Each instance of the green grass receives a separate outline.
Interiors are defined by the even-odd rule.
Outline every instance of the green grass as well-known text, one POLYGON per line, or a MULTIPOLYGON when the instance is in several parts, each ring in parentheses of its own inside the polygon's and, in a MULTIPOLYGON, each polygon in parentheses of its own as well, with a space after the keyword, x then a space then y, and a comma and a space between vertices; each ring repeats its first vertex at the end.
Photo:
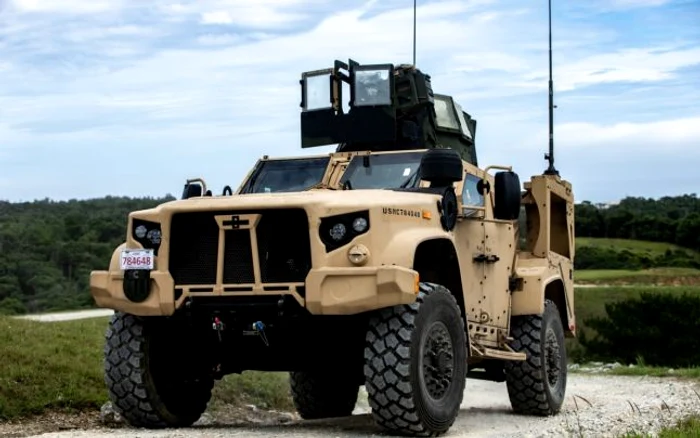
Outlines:
POLYGON ((691 276, 700 276, 700 270, 692 268, 677 268, 667 267, 665 268, 656 268, 641 270, 577 270, 575 273, 576 280, 604 280, 621 278, 626 277, 640 277, 644 280, 650 277, 659 276, 668 277, 691 276))
POLYGON ((668 243, 644 241, 628 239, 596 238, 582 237, 576 237, 576 246, 579 247, 587 246, 592 247, 614 249, 620 251, 625 250, 642 255, 646 255, 652 257, 664 255, 667 250, 674 251, 682 251, 690 255, 700 258, 700 254, 692 250, 668 243))
MULTIPOLYGON (((679 422, 675 426, 666 427, 659 431, 658 438, 700 438, 700 415, 693 415, 679 422)), ((632 432, 620 436, 620 438, 651 438, 651 435, 632 432)))
POLYGON ((691 268, 655 268, 643 270, 575 270, 575 282, 579 284, 618 284, 651 285, 659 284, 666 285, 700 285, 700 270, 691 268))
POLYGON ((101 355, 107 318, 102 318, 69 322, 41 323, 0 317, 0 419, 8 419, 41 413, 48 409, 75 409, 98 408, 106 399, 102 372, 101 355))
POLYGON ((233 405, 237 406, 251 404, 263 409, 274 409, 284 411, 293 411, 294 407, 289 392, 288 373, 267 372, 265 373, 259 372, 247 371, 239 375, 228 375, 216 384, 212 398, 213 407, 224 405, 233 405))
MULTIPOLYGON (((11 420, 52 411, 74 411, 97 410, 108 400, 103 378, 102 355, 107 318, 99 318, 65 322, 40 323, 0 316, 0 420, 11 420)), ((289 409, 291 404, 286 373, 269 373, 245 372, 243 375, 228 375, 214 387, 213 404, 254 404, 260 407, 279 409, 289 409)))
POLYGON ((609 374, 625 376, 639 376, 662 377, 666 377, 687 378, 696 380, 700 380, 700 367, 690 368, 673 369, 665 367, 636 366, 631 368, 627 366, 620 367, 614 368, 606 372, 609 374))

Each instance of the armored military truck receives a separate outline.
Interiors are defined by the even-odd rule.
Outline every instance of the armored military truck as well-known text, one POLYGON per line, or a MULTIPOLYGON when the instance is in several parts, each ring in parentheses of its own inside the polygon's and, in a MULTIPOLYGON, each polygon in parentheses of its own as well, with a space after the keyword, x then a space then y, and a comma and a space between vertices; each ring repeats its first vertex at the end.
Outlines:
POLYGON ((336 61, 333 68, 304 73, 301 79, 301 147, 337 145, 334 153, 259 159, 237 189, 226 186, 221 195, 214 195, 202 179, 187 180, 181 199, 129 214, 125 243, 115 249, 107 270, 91 272, 91 292, 98 306, 116 310, 106 334, 105 377, 112 403, 131 425, 148 428, 185 427, 194 423, 207 407, 215 381, 228 374, 252 370, 289 372, 292 399, 302 419, 316 419, 352 415, 361 385, 365 385, 376 424, 394 434, 432 437, 448 431, 458 415, 468 377, 505 382, 514 412, 547 416, 559 412, 567 385, 565 338, 576 335, 573 283, 574 233, 573 186, 556 174, 535 175, 521 187, 519 176, 510 166, 478 166, 475 145, 476 122, 451 96, 433 93, 430 76, 411 65, 363 65, 336 61), (349 93, 348 109, 343 105, 343 93, 349 93))

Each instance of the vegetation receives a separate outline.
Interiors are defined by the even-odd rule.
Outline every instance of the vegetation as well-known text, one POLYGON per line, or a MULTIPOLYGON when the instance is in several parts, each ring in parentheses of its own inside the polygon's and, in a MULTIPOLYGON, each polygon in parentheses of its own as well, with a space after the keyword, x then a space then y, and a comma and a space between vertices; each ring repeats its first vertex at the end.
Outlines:
POLYGON ((658 367, 642 365, 637 365, 635 366, 623 366, 610 369, 609 374, 625 376, 639 376, 662 377, 666 377, 685 378, 697 380, 700 379, 700 367, 681 368, 677 369, 666 367, 658 367))
POLYGON ((575 283, 580 284, 630 285, 675 285, 679 286, 683 285, 690 286, 700 285, 700 270, 691 268, 672 268, 655 268, 643 270, 616 270, 612 269, 596 270, 583 270, 575 271, 575 283))
POLYGON ((105 319, 84 320, 66 323, 39 324, 35 322, 0 317, 0 349, 2 356, 0 363, 0 421, 43 412, 47 409, 74 410, 97 408, 106 400, 102 370, 102 353, 105 319))
POLYGON ((671 197, 663 197, 657 200, 635 197, 624 198, 619 204, 605 208, 601 208, 586 201, 576 206, 576 218, 575 229, 577 237, 588 237, 630 239, 654 242, 672 243, 684 248, 700 251, 700 201, 696 194, 671 197))
MULTIPOLYGON (((700 415, 694 415, 680 421, 675 425, 661 429, 656 437, 660 438, 696 438, 700 437, 700 415)), ((647 434, 642 434, 634 432, 630 432, 622 436, 621 438, 651 438, 651 435, 647 434)))
POLYGON ((700 363, 700 326, 697 322, 700 318, 700 296, 696 293, 676 293, 641 292, 639 297, 605 304, 607 317, 592 317, 586 321, 586 325, 596 331, 598 336, 592 339, 582 336, 580 342, 590 355, 618 360, 624 363, 630 363, 640 356, 647 363, 654 366, 690 367, 700 363))
MULTIPOLYGON (((651 277, 642 275, 636 278, 630 276, 631 282, 639 284, 632 287, 617 286, 605 287, 576 287, 575 292, 575 304, 578 338, 566 340, 569 353, 570 361, 580 363, 593 360, 608 361, 622 360, 614 354, 607 354, 599 349, 589 350, 590 344, 599 334, 596 328, 596 321, 591 326, 591 321, 606 320, 608 316, 607 307, 620 303, 625 303, 631 300, 638 300, 644 294, 652 294, 669 295, 673 297, 679 297, 690 294, 700 297, 700 288, 696 286, 654 286, 644 285, 644 280, 651 277)), ((624 363, 642 363, 636 355, 624 363)), ((660 314, 659 309, 654 309, 654 315, 660 314)))
MULTIPOLYGON (((0 349, 2 356, 0 363, 0 421, 40 414, 47 411, 70 411, 95 410, 108 400, 103 378, 103 359, 102 355, 107 318, 100 318, 67 322, 39 323, 0 316, 0 349)), ((228 404, 253 404, 257 406, 278 409, 291 409, 287 373, 267 373, 247 372, 240 375, 230 375, 217 383, 213 397, 217 405, 228 404)))
POLYGON ((625 198, 619 204, 603 208, 586 201, 575 206, 575 229, 577 240, 577 250, 575 264, 576 269, 609 269, 634 270, 663 267, 673 267, 700 268, 700 201, 696 194, 673 197, 664 197, 658 200, 632 197, 625 198))
MULTIPOLYGON (((49 200, 18 203, 0 202, 0 314, 17 314, 93 307, 88 287, 90 271, 105 268, 115 247, 123 241, 128 212, 152 207, 175 198, 168 195, 162 198, 108 197, 97 199, 56 202, 49 200)), ((695 194, 658 199, 626 198, 620 204, 607 208, 600 208, 586 201, 576 206, 577 270, 592 269, 636 270, 665 267, 680 267, 700 269, 700 200, 695 194), (640 239, 644 242, 618 239, 640 239)), ((577 279, 585 274, 577 271, 577 279)))
MULTIPOLYGON (((595 241, 588 239, 577 240, 577 248, 574 267, 578 270, 598 270, 602 269, 615 270, 635 270, 666 267, 689 268, 700 269, 700 256, 696 251, 685 249, 679 249, 667 244, 660 244, 668 248, 663 252, 658 253, 651 251, 629 249, 622 245, 616 244, 622 239, 599 239, 595 241)), ((646 244, 651 242, 633 241, 629 241, 625 243, 646 244)))
POLYGON ((135 210, 149 208, 173 198, 151 199, 139 199, 108 197, 99 199, 63 202, 55 202, 48 200, 20 203, 0 202, 0 313, 7 314, 33 313, 44 311, 86 308, 92 306, 92 299, 89 293, 89 275, 91 270, 105 268, 109 262, 114 248, 123 241, 128 213, 135 210))

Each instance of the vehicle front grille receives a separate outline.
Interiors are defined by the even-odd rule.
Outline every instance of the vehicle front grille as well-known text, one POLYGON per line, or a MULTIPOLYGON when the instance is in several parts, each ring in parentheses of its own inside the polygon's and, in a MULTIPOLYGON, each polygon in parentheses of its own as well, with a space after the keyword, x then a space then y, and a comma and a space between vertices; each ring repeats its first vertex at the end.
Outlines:
MULTIPOLYGON (((220 215, 261 214, 261 218, 254 230, 257 238, 261 283, 272 283, 303 282, 311 267, 311 259, 308 217, 303 209, 272 209, 253 211, 224 211, 175 213, 172 218, 170 234, 169 269, 176 285, 216 285, 216 278, 219 230, 215 217, 220 215)), ((224 231, 224 242, 223 284, 249 284, 255 282, 252 243, 249 229, 236 229, 224 231)))

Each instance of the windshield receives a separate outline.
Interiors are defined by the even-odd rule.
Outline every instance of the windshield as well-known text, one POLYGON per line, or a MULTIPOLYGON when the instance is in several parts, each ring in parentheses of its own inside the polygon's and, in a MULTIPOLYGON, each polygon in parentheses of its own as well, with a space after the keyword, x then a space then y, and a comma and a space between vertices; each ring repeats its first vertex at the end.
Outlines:
POLYGON ((330 160, 328 157, 262 161, 252 173, 250 178, 241 191, 243 193, 265 193, 302 191, 321 182, 330 160))
POLYGON ((424 152, 402 153, 364 156, 355 156, 349 164, 341 180, 341 184, 345 184, 349 181, 349 188, 356 189, 379 189, 388 188, 411 187, 417 182, 417 172, 424 152), (363 162, 368 158, 368 163, 363 162))

